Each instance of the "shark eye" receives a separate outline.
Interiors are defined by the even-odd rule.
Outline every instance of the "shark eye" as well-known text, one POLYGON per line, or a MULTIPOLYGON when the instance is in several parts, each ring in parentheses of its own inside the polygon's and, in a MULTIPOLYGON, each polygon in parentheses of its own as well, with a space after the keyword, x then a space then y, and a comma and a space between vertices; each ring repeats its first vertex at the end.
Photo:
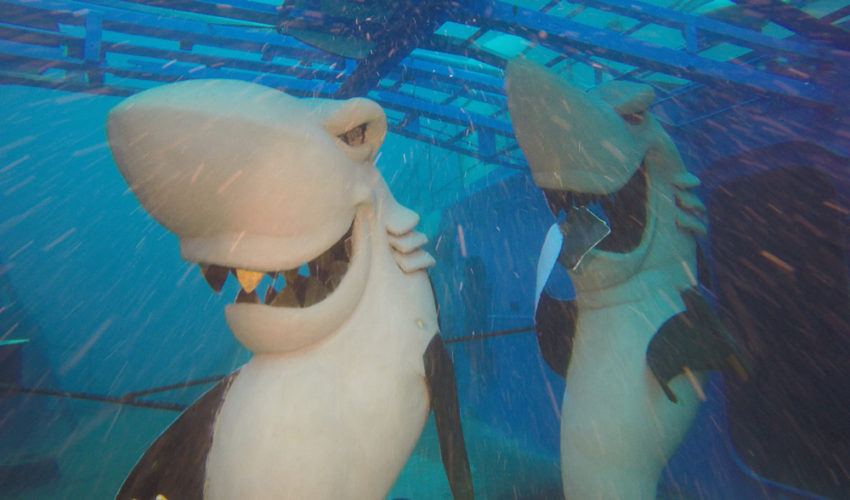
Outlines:
POLYGON ((346 143, 347 145, 355 147, 361 145, 365 143, 366 129, 367 124, 365 123, 360 125, 349 130, 343 134, 339 135, 339 139, 346 143))
POLYGON ((625 114, 620 116, 629 124, 632 125, 640 125, 643 121, 645 116, 645 112, 637 112, 635 113, 625 114))

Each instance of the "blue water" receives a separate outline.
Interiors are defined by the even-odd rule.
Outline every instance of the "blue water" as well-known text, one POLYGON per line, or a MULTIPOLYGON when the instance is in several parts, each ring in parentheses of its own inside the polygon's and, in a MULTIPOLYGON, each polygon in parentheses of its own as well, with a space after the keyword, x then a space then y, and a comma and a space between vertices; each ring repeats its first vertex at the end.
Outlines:
MULTIPOLYGON (((130 407, 117 400, 131 392, 230 373, 251 356, 229 333, 222 311, 235 293, 232 282, 221 296, 212 294, 198 270, 180 258, 176 239, 142 210, 115 167, 104 135, 106 115, 122 98, 7 84, 0 86, 0 322, 0 384, 43 391, 0 393, 0 499, 110 499, 141 453, 178 414, 174 409, 192 403, 210 384, 177 388, 143 398, 161 407, 130 407)), ((533 330, 535 274, 539 249, 553 218, 526 170, 475 166, 475 160, 437 146, 390 133, 377 164, 399 201, 422 215, 419 229, 429 237, 428 249, 438 262, 431 274, 440 308, 442 332, 454 361, 470 460, 480 499, 560 499, 559 422, 564 381, 543 362, 533 330)), ((770 352, 779 367, 801 376, 800 386, 850 386, 847 368, 833 360, 850 358, 850 329, 843 319, 849 303, 832 291, 846 284, 846 226, 848 215, 850 137, 845 108, 831 110, 769 101, 725 115, 724 121, 689 124, 674 111, 682 102, 661 102, 656 112, 682 125, 668 129, 689 168, 703 179, 702 200, 715 200, 736 179, 772 170, 776 164, 724 164, 717 161, 758 148, 796 141, 813 145, 812 154, 803 146, 785 149, 805 152, 793 164, 814 168, 834 191, 832 198, 807 198, 806 175, 781 195, 832 210, 827 232, 799 233, 782 248, 799 261, 828 261, 816 244, 829 248, 831 267, 810 267, 806 278, 763 285, 776 297, 797 286, 813 303, 828 304, 838 317, 828 330, 793 323, 808 339, 832 349, 833 357, 801 361, 810 351, 795 346, 770 352)), ((729 426, 758 426, 732 410, 726 379, 714 373, 707 384, 707 398, 692 429, 659 481, 659 499, 752 500, 850 499, 821 476, 807 476, 805 465, 768 478, 769 463, 758 472, 751 457, 760 451, 741 448, 729 426)), ((795 446, 812 448, 800 460, 811 460, 822 444, 850 443, 850 405, 839 390, 799 403, 794 422, 810 426, 781 428, 795 446)), ((431 420, 389 498, 416 500, 449 498, 431 420)), ((724 275, 715 259, 732 244, 711 239, 711 234, 702 241, 720 289, 724 275)), ((808 228, 814 219, 785 212, 782 220, 794 228, 808 228)), ((823 467, 847 466, 838 484, 850 484, 850 456, 838 457, 823 467)), ((563 276, 559 291, 568 297, 573 291, 563 276)), ((753 178, 750 192, 767 189, 753 178)), ((769 436, 766 423, 754 436, 769 436)), ((771 338, 749 339, 770 345, 771 338)), ((747 301, 726 302, 746 308, 747 301)), ((800 304, 802 318, 809 303, 800 304)), ((723 306, 722 293, 713 297, 723 306)))

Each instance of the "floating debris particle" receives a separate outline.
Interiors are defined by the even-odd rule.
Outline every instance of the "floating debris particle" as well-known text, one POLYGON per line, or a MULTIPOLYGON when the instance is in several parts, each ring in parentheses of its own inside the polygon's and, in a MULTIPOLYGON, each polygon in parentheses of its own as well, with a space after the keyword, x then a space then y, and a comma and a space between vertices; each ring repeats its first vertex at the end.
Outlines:
POLYGON ((769 261, 786 272, 794 272, 795 268, 783 260, 769 252, 765 250, 763 250, 759 253, 769 261))

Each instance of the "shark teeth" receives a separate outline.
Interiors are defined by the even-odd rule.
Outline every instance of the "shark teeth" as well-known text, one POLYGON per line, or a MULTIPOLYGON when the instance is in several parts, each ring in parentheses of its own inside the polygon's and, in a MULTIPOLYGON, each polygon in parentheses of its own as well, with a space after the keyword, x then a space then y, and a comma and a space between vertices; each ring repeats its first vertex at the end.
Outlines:
POLYGON ((235 303, 262 304, 274 307, 291 307, 300 308, 309 307, 323 300, 335 290, 348 270, 352 253, 352 228, 349 231, 329 249, 314 259, 295 269, 273 270, 252 270, 240 268, 234 268, 213 264, 201 264, 200 269, 209 286, 217 293, 221 292, 229 276, 234 275, 240 286, 235 303), (256 291, 264 279, 271 282, 261 297, 256 291))
POLYGON ((241 284, 243 290, 247 292, 253 292, 263 277, 265 272, 251 271, 240 269, 236 269, 235 274, 239 283, 241 284))
MULTIPOLYGON (((643 163, 624 186, 616 192, 603 194, 593 194, 567 190, 543 189, 544 195, 551 210, 558 217, 561 212, 568 214, 574 208, 587 208, 610 226, 610 233, 595 248, 605 251, 619 253, 628 253, 639 246, 646 228, 648 217, 647 210, 648 190, 645 165, 643 163)), ((689 180, 683 178, 683 183, 689 180)))

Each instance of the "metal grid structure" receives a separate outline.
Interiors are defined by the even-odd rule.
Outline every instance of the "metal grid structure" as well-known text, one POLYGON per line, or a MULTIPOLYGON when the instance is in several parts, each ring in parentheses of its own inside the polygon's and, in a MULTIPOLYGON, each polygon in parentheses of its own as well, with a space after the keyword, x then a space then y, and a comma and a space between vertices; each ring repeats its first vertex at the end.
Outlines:
MULTIPOLYGON (((190 78, 239 78, 275 87, 296 95, 326 97, 369 96, 386 108, 392 131, 503 167, 525 169, 526 165, 512 134, 504 95, 503 70, 508 58, 520 55, 533 59, 587 87, 614 77, 646 82, 656 87, 661 102, 699 90, 723 94, 722 107, 764 98, 790 100, 803 106, 844 106, 839 90, 850 66, 850 33, 842 27, 850 16, 850 6, 840 0, 788 3, 775 0, 659 0, 515 0, 288 0, 279 6, 276 0, 0 0, 0 82, 124 96, 152 86, 190 78)), ((685 114, 690 122, 719 111, 705 106, 685 114)))

